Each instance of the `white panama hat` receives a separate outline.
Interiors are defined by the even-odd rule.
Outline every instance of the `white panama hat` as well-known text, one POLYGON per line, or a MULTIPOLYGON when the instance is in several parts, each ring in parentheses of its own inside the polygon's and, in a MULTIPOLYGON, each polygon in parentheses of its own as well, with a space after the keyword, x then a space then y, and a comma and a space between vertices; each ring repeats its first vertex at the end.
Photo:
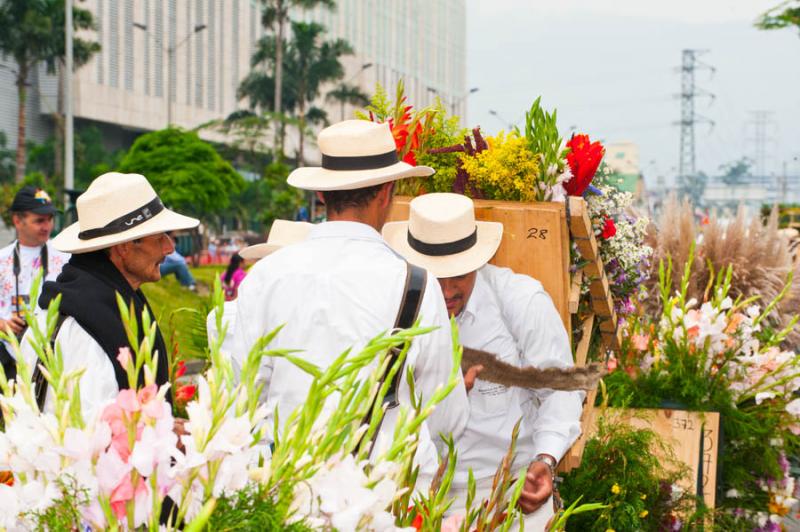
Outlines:
POLYGON ((128 174, 109 172, 96 178, 84 193, 79 196, 76 202, 78 221, 66 228, 53 239, 53 246, 60 251, 77 254, 108 248, 114 245, 153 235, 175 230, 194 228, 199 224, 199 220, 176 213, 165 207, 150 184, 144 176, 137 174, 128 174))
POLYGON ((305 240, 314 224, 306 222, 282 220, 279 219, 274 221, 271 227, 267 242, 246 247, 242 249, 239 253, 241 257, 247 260, 258 260, 285 246, 305 240))
POLYGON ((503 227, 501 223, 475 221, 473 201, 464 195, 449 193, 431 193, 414 198, 410 203, 410 213, 408 222, 390 222, 383 226, 383 237, 390 246, 412 264, 425 268, 438 278, 448 278, 467 274, 482 267, 495 255, 502 239, 503 227))
POLYGON ((413 166, 398 160, 395 142, 388 123, 379 124, 364 120, 347 120, 325 128, 318 134, 318 146, 322 155, 322 167, 299 167, 288 176, 288 183, 297 188, 314 191, 352 190, 381 184, 408 177, 423 177, 433 175, 434 169, 424 166, 413 166))

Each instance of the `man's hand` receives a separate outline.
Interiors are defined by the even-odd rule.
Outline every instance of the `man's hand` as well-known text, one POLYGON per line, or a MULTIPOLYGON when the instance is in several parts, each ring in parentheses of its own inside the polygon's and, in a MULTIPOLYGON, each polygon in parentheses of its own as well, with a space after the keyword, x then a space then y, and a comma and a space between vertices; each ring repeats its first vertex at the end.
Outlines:
POLYGON ((548 499, 552 495, 553 489, 553 479, 551 471, 548 465, 542 462, 532 462, 529 467, 526 477, 526 479, 518 504, 522 511, 526 514, 532 513, 541 507, 548 499))
POLYGON ((470 367, 464 375, 464 382, 467 393, 473 388, 475 381, 480 373, 484 368, 482 365, 476 365, 470 367))
POLYGON ((187 419, 175 417, 174 420, 173 431, 178 437, 177 447, 180 452, 185 452, 185 447, 182 441, 181 442, 181 437, 188 434, 185 425, 188 421, 187 419))
POLYGON ((19 335, 23 330, 26 326, 25 320, 21 317, 17 313, 12 314, 10 319, 6 320, 0 320, 0 328, 5 331, 9 331, 15 335, 19 335))

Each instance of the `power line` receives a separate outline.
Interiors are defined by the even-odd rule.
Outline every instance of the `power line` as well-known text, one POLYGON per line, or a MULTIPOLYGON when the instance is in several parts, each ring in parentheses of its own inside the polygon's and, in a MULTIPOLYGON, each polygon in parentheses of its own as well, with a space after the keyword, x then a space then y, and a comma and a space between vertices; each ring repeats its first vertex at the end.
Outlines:
POLYGON ((754 137, 748 137, 747 140, 754 143, 754 151, 755 173, 759 179, 765 180, 766 176, 767 143, 774 142, 774 137, 768 135, 768 129, 775 125, 775 121, 771 117, 775 114, 771 111, 763 110, 750 111, 751 118, 747 123, 748 126, 753 126, 754 137))
POLYGON ((679 123, 681 128, 680 137, 679 177, 681 185, 685 183, 688 177, 696 175, 695 123, 709 123, 713 127, 713 121, 695 112, 695 98, 708 97, 713 101, 715 95, 695 85, 695 70, 707 69, 714 73, 714 68, 698 60, 699 56, 707 52, 707 50, 684 49, 682 53, 681 80, 681 119, 679 123))

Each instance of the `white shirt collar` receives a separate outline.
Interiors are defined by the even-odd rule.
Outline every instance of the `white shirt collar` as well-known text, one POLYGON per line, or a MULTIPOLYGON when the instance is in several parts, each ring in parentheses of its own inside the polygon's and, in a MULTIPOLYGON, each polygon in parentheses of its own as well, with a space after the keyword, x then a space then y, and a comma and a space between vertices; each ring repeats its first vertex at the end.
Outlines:
POLYGON ((383 242, 381 235, 372 227, 364 223, 352 221, 329 221, 315 225, 311 230, 308 237, 309 239, 326 238, 349 238, 375 240, 383 242))

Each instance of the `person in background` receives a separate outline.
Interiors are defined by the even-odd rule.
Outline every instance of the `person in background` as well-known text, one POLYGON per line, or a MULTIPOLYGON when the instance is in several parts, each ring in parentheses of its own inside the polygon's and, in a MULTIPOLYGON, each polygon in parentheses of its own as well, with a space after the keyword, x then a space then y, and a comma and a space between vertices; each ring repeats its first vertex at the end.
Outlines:
POLYGON ((231 257, 226 271, 221 274, 222 286, 225 296, 225 301, 231 301, 235 300, 238 294, 238 290, 239 286, 245 277, 246 273, 243 267, 244 259, 238 253, 234 253, 231 257))
POLYGON ((182 286, 192 291, 196 291, 196 282, 189 269, 185 259, 176 249, 173 252, 166 256, 160 266, 160 271, 162 278, 174 273, 178 281, 182 286))
MULTIPOLYGON (((25 304, 28 300, 31 283, 39 269, 43 270, 44 280, 50 281, 55 280, 68 260, 70 256, 55 249, 49 240, 54 226, 54 216, 57 211, 48 195, 44 190, 31 186, 24 186, 16 193, 10 209, 17 239, 5 248, 0 249, 0 330, 9 331, 21 339, 26 327, 23 313, 25 304)), ((0 360, 7 379, 15 378, 16 374, 16 361, 9 342, 0 342, 0 360)))

